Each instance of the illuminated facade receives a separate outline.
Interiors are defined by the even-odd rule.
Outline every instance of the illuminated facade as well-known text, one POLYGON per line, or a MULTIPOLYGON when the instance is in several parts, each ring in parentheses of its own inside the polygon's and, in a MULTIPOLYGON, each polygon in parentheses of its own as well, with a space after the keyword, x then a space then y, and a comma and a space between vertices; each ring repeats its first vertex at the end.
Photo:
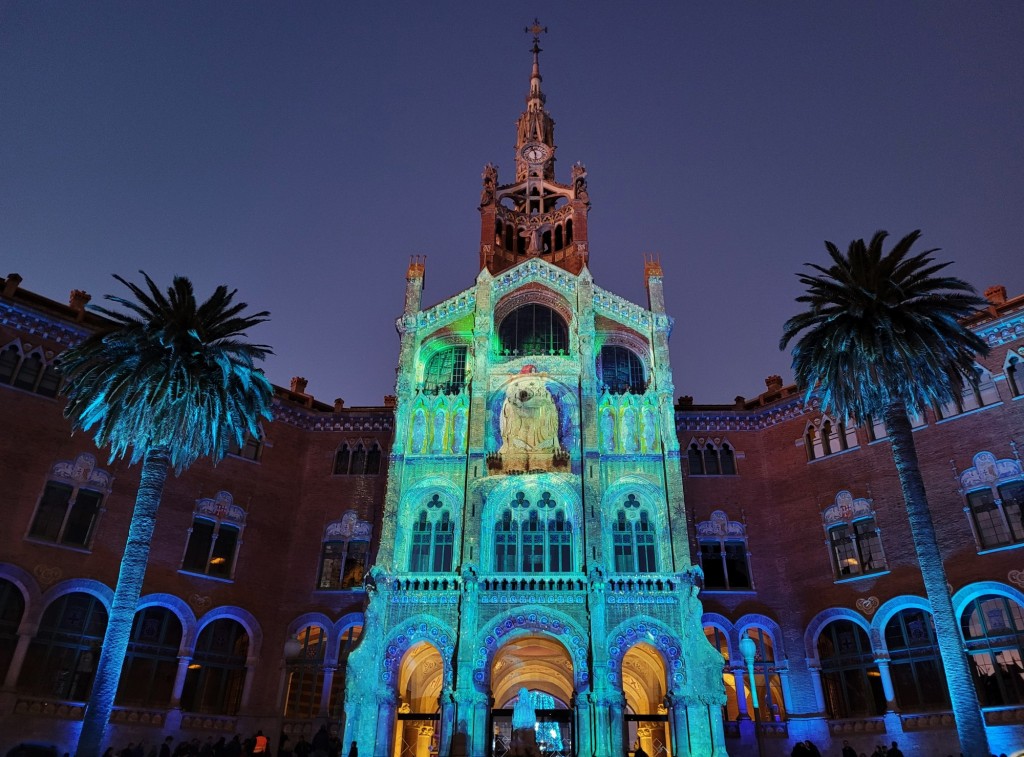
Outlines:
POLYGON ((539 708, 538 738, 543 749, 615 756, 639 740, 649 753, 724 753, 722 663, 702 631, 697 572, 691 566, 668 347, 671 319, 665 314, 660 265, 647 262, 648 309, 629 302, 595 285, 588 268, 586 169, 577 162, 567 184, 556 181, 553 121, 545 109, 536 41, 527 107, 518 121, 515 181, 501 185, 494 165, 484 168, 481 202, 480 271, 474 286, 428 309, 421 309, 422 263, 414 260, 408 269, 405 310, 397 325, 401 336, 395 429, 380 546, 372 572, 364 640, 350 658, 345 739, 382 757, 425 757, 433 740, 440 754, 502 754, 511 742, 511 708, 524 685, 548 706, 539 708))
MULTIPOLYGON (((483 170, 479 272, 474 286, 432 307, 422 308, 423 262, 408 267, 396 393, 377 408, 318 402, 300 378, 276 392, 273 421, 215 467, 203 462, 167 483, 114 718, 113 744, 263 733, 310 739, 323 723, 367 757, 502 756, 509 748, 512 711, 526 688, 545 753, 616 757, 640 744, 650 757, 757 754, 788 755, 796 739, 812 739, 824 753, 838 753, 844 739, 865 754, 895 738, 907 754, 956 752, 942 670, 883 426, 850 427, 772 376, 760 396, 717 407, 674 396, 659 263, 645 260, 648 307, 637 306, 595 285, 589 273, 587 171, 577 163, 557 182, 552 121, 545 108, 536 53, 526 110, 518 122, 515 173, 505 185, 492 165, 483 170), (739 652, 742 638, 754 641, 760 725, 755 729, 750 677, 739 652)), ((5 488, 0 550, 0 753, 25 739, 72 749, 91 685, 139 471, 108 459, 62 418, 55 358, 99 323, 76 290, 66 306, 24 289, 14 274, 0 281, 0 476, 5 488)), ((993 349, 978 365, 978 381, 959 400, 916 419, 915 438, 953 597, 995 751, 1019 755, 1024 734, 1024 476, 1018 449, 1024 430, 1024 299, 995 286, 986 292, 990 305, 969 322, 993 349)))

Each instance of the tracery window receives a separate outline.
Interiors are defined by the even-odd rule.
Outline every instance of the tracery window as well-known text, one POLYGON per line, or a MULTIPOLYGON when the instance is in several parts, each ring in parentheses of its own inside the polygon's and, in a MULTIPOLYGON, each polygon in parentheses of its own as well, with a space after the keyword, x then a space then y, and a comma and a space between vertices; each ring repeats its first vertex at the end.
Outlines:
POLYGON ((47 397, 56 397, 61 383, 61 376, 54 361, 46 361, 38 348, 24 357, 18 343, 13 343, 0 350, 0 384, 6 384, 47 397))
POLYGON ((335 455, 333 469, 334 475, 376 475, 380 473, 382 451, 379 443, 375 441, 367 446, 364 442, 360 441, 351 446, 348 442, 343 443, 338 449, 335 455))
POLYGON ((434 494, 428 502, 422 507, 416 520, 413 524, 409 566, 410 572, 425 573, 451 572, 452 568, 454 545, 454 525, 450 510, 440 498, 439 494, 434 494))
POLYGON ((966 508, 980 551, 1024 543, 1024 469, 1016 458, 997 460, 992 453, 984 451, 973 456, 974 465, 960 473, 961 490, 966 500, 966 508))
MULTIPOLYGON (((766 713, 771 713, 771 719, 776 721, 785 720, 786 714, 780 675, 777 671, 773 640, 769 633, 762 628, 750 627, 745 634, 755 642, 754 675, 753 685, 756 686, 760 705, 766 713)), ((748 712, 753 713, 753 700, 748 688, 748 712)))
POLYGON ((432 355, 427 364, 424 374, 423 391, 428 394, 457 394, 465 387, 466 379, 467 345, 458 345, 442 349, 432 355))
POLYGON ((717 443, 712 440, 694 440, 687 449, 688 475, 736 475, 735 451, 728 442, 724 441, 717 443))
POLYGON ((368 561, 372 527, 370 523, 359 519, 355 511, 349 510, 340 519, 327 525, 322 546, 317 584, 317 589, 328 591, 362 589, 368 561))
POLYGON ((182 694, 181 704, 183 711, 223 715, 235 715, 238 711, 244 686, 249 642, 248 634, 240 623, 230 618, 219 618, 205 626, 199 635, 191 662, 188 667, 182 694))
POLYGON ((709 520, 697 524, 696 530, 699 549, 698 558, 704 574, 704 589, 711 591, 751 590, 752 585, 746 529, 743 523, 736 521, 730 521, 724 511, 718 510, 713 512, 709 520))
POLYGON ((520 491, 509 505, 500 512, 494 532, 494 571, 501 573, 560 573, 573 571, 573 529, 564 507, 553 500, 549 492, 543 492, 540 501, 533 503, 527 499, 524 492, 520 491))
POLYGON ((885 711, 885 699, 880 675, 868 637, 862 628, 850 620, 840 619, 829 623, 823 628, 818 640, 818 652, 821 665, 821 680, 829 717, 833 719, 853 717, 868 717, 880 715, 885 711))
POLYGON ((985 595, 972 600, 966 607, 962 616, 962 632, 967 648, 980 704, 985 707, 1024 704, 1024 614, 1020 605, 1009 599, 995 595, 985 595))
POLYGON ((1016 354, 1010 351, 1004 364, 1004 371, 1010 390, 1012 397, 1018 397, 1024 394, 1024 357, 1024 353, 1016 354))
POLYGON ((949 697, 939 651, 935 636, 934 622, 930 613, 919 608, 908 608, 896 613, 888 622, 885 629, 886 646, 890 656, 890 671, 897 702, 903 712, 949 709, 949 697))
POLYGON ((86 549, 90 547, 105 495, 109 493, 112 479, 106 471, 95 468, 95 458, 89 454, 81 454, 73 461, 61 461, 53 465, 28 532, 29 538, 61 545, 86 549))
POLYGON ((180 570, 222 579, 232 579, 235 568, 238 548, 241 544, 241 534, 245 524, 246 512, 234 503, 229 492, 219 492, 215 499, 202 499, 197 502, 180 570))
POLYGON ((870 501, 864 498, 854 498, 849 491, 843 490, 838 493, 833 504, 826 508, 822 515, 824 528, 827 536, 834 575, 837 581, 887 570, 887 566, 875 517, 870 501))
POLYGON ((855 429, 852 425, 835 421, 824 414, 821 418, 808 424, 805 430, 804 439, 808 461, 814 460, 851 449, 858 446, 855 429))
POLYGON ((515 309, 504 318, 499 327, 499 340, 503 355, 566 355, 569 348, 568 328, 562 317, 552 309, 536 303, 528 303, 515 309))
POLYGON ((135 614, 128 647, 116 697, 116 704, 159 708, 166 707, 170 701, 179 662, 178 658, 183 626, 177 617, 166 607, 152 606, 139 611, 135 614))
POLYGON ((30 694, 72 701, 84 701, 89 698, 100 648, 107 625, 107 612, 100 600, 83 592, 74 592, 57 597, 44 611, 38 630, 29 647, 19 678, 19 688, 30 694))
POLYGON ((25 605, 23 595, 14 583, 0 578, 0 682, 5 678, 18 641, 18 630, 24 613, 25 605))
POLYGON ((646 390, 646 382, 643 364, 639 357, 628 348, 616 345, 606 345, 601 348, 599 379, 604 389, 613 394, 620 394, 628 392, 635 394, 643 394, 646 390))
POLYGON ((994 383, 991 373, 980 366, 974 365, 974 381, 966 381, 959 395, 950 402, 935 408, 938 419, 948 418, 990 405, 999 401, 998 391, 994 383))
POLYGON ((300 645, 299 655, 286 661, 287 682, 283 716, 290 718, 312 719, 319 715, 324 679, 324 672, 323 668, 327 649, 327 635, 322 627, 310 625, 302 629, 296 637, 300 645))
POLYGON ((652 573, 657 571, 655 528, 651 521, 648 509, 638 501, 635 494, 630 494, 616 512, 612 527, 612 536, 615 570, 620 573, 652 573))

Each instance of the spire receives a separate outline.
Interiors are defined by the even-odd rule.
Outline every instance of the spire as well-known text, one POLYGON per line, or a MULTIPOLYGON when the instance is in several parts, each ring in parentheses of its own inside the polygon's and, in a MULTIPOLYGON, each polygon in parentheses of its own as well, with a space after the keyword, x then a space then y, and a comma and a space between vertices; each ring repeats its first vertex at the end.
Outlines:
POLYGON ((542 163, 544 178, 551 180, 554 175, 554 142, 553 133, 554 121, 544 108, 546 99, 541 89, 542 78, 540 72, 539 55, 542 50, 540 46, 540 34, 547 32, 547 28, 540 25, 539 21, 535 18, 534 23, 523 30, 527 33, 533 35, 532 54, 532 66, 529 92, 526 99, 526 109, 521 115, 517 124, 516 156, 517 164, 517 180, 523 180, 529 172, 528 163, 542 163), (546 149, 535 149, 527 155, 522 152, 527 145, 544 145, 546 149))

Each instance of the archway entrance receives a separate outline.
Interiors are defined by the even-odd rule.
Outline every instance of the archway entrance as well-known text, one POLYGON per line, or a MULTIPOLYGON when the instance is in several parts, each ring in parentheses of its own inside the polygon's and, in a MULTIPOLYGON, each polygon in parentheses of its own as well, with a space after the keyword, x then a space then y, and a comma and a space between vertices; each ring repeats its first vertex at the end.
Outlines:
POLYGON ((666 757, 672 753, 667 709, 665 703, 667 675, 663 659, 654 647, 645 643, 638 643, 629 649, 623 657, 622 666, 622 681, 626 704, 624 719, 624 740, 627 753, 633 754, 639 745, 649 757, 666 757))
POLYGON ((573 716, 571 705, 574 691, 573 666, 569 653, 561 644, 550 638, 538 635, 520 637, 505 644, 496 654, 491 667, 491 687, 495 708, 492 712, 492 723, 490 744, 492 757, 504 757, 511 745, 513 709, 525 689, 536 715, 535 730, 538 747, 543 755, 564 757, 573 754, 573 716))
POLYGON ((432 757, 438 754, 440 695, 443 681, 444 667, 441 655, 437 648, 426 642, 421 642, 409 648, 402 660, 398 678, 398 708, 393 751, 393 757, 432 757))

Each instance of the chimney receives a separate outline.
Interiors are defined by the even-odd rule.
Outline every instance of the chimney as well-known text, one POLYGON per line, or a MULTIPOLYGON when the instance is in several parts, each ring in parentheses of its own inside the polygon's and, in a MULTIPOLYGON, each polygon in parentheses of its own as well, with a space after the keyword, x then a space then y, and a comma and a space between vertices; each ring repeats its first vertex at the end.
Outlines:
POLYGON ((290 385, 290 390, 294 393, 305 395, 308 382, 306 378, 300 377, 292 377, 290 385))
POLYGON ((77 315, 76 320, 80 322, 83 320, 86 305, 91 299, 91 295, 82 290, 75 289, 70 291, 69 306, 77 315))
POLYGON ((345 402, 342 398, 336 398, 334 401, 334 412, 340 412, 344 408, 345 402))
POLYGON ((737 409, 743 409, 745 405, 746 399, 741 395, 737 395, 734 399, 734 404, 737 409))
POLYGON ((694 400, 692 396, 684 395, 686 396, 680 396, 678 400, 678 405, 681 407, 692 407, 694 403, 694 400))
POLYGON ((384 406, 388 408, 395 408, 397 405, 397 397, 394 395, 384 395, 384 406))
POLYGON ((10 273, 4 281, 3 290, 3 296, 8 297, 13 297, 23 279, 18 273, 10 273))
POLYGON ((990 304, 997 306, 1004 304, 1007 300, 1007 291, 1005 286, 999 285, 987 287, 984 293, 985 298, 989 301, 990 304))
POLYGON ((781 376, 777 375, 770 375, 765 380, 765 384, 767 388, 768 392, 776 392, 781 390, 783 386, 781 376))

